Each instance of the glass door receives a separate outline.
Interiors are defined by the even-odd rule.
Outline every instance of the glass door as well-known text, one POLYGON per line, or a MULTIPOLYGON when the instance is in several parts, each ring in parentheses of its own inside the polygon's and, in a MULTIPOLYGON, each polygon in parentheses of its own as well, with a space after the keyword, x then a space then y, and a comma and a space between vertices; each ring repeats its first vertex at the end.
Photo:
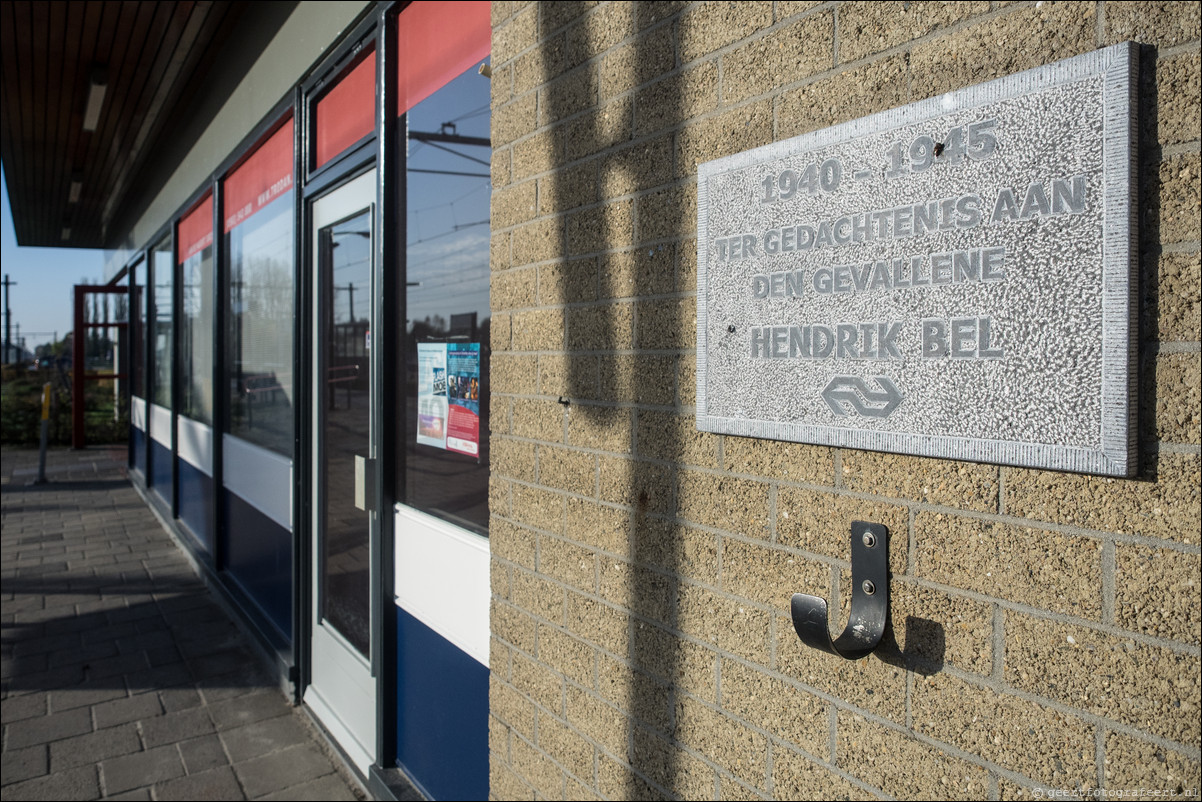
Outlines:
POLYGON ((373 211, 375 195, 375 172, 369 172, 319 198, 311 205, 313 240, 311 274, 315 282, 313 317, 313 407, 314 487, 311 680, 304 699, 364 774, 375 757, 376 711, 371 601, 377 590, 378 569, 372 565, 373 539, 378 538, 378 514, 359 507, 356 478, 365 479, 364 463, 375 458, 371 412, 376 379, 372 374, 370 357, 373 301, 373 211))

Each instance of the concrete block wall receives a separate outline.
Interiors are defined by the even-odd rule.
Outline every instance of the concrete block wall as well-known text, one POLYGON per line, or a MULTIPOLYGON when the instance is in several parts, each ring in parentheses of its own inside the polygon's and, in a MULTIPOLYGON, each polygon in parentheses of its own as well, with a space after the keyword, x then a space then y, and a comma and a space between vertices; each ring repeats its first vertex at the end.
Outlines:
POLYGON ((494 798, 1031 798, 1048 789, 1164 789, 1198 795, 1200 779, 1200 350, 1199 346, 1200 18, 1198 3, 564 2, 493 2, 492 479, 491 787, 494 798), (1141 473, 1125 480, 713 435, 695 429, 696 175, 698 163, 1131 39, 1147 45, 1141 83, 1141 473), (801 646, 788 617, 792 592, 842 599, 846 621, 849 521, 884 522, 891 532, 892 632, 874 655, 851 663, 801 646))

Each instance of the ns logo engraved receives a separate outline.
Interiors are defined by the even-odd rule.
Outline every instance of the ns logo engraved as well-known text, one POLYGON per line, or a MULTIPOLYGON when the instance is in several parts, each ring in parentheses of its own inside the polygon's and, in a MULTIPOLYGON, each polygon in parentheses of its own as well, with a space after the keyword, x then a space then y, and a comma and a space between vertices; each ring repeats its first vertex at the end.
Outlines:
POLYGON ((875 386, 867 380, 853 376, 835 376, 822 391, 822 396, 834 414, 841 417, 846 417, 854 412, 867 417, 885 418, 889 416, 902 401, 903 397, 894 384, 888 377, 882 375, 871 378, 875 386))

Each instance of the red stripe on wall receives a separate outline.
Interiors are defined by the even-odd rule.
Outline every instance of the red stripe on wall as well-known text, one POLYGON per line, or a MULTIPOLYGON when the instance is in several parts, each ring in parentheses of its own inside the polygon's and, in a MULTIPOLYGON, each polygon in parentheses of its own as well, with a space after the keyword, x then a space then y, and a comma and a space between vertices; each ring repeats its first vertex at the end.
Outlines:
POLYGON ((179 221, 177 232, 177 259, 179 264, 183 264, 190 258, 212 244, 213 238, 212 220, 213 214, 211 195, 206 195, 203 200, 179 221))
POLYGON ((316 157, 316 167, 320 167, 374 130, 375 91, 376 87, 376 58, 373 50, 317 102, 315 111, 316 157))
POLYGON ((278 197, 293 187, 293 121, 290 117, 282 126, 265 141, 240 165, 227 176, 222 185, 222 194, 224 219, 224 234, 229 232, 278 197))
POLYGON ((397 72, 398 115, 406 112, 476 63, 484 60, 490 52, 491 36, 490 2, 448 2, 442 1, 414 2, 400 13, 397 26, 398 35, 397 72))

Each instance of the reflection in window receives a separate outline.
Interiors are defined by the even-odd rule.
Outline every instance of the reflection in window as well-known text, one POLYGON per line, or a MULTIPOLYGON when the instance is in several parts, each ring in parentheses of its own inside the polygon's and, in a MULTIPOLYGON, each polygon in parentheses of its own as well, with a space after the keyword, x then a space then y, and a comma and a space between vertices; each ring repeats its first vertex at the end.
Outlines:
POLYGON ((173 311, 174 275, 173 258, 170 239, 163 239, 152 251, 153 308, 151 317, 153 330, 149 332, 153 357, 152 402, 170 410, 172 403, 173 345, 173 311))
POLYGON ((130 368, 132 393, 136 398, 146 398, 145 355, 144 339, 147 322, 146 287, 146 262, 143 260, 138 262, 130 272, 130 319, 132 324, 130 328, 130 368))
POLYGON ((211 245, 186 259, 180 267, 181 287, 180 351, 181 355, 181 413, 196 421, 211 424, 213 420, 213 394, 212 390, 214 309, 213 304, 213 249, 211 245))
POLYGON ((226 234, 226 245, 229 256, 229 279, 226 329, 229 373, 230 433, 289 457, 293 456, 293 333, 294 289, 293 194, 291 190, 279 196, 226 234))
POLYGON ((490 82, 473 67, 408 111, 406 294, 405 399, 406 405, 404 503, 486 535, 488 523, 489 318, 489 160, 490 82))

